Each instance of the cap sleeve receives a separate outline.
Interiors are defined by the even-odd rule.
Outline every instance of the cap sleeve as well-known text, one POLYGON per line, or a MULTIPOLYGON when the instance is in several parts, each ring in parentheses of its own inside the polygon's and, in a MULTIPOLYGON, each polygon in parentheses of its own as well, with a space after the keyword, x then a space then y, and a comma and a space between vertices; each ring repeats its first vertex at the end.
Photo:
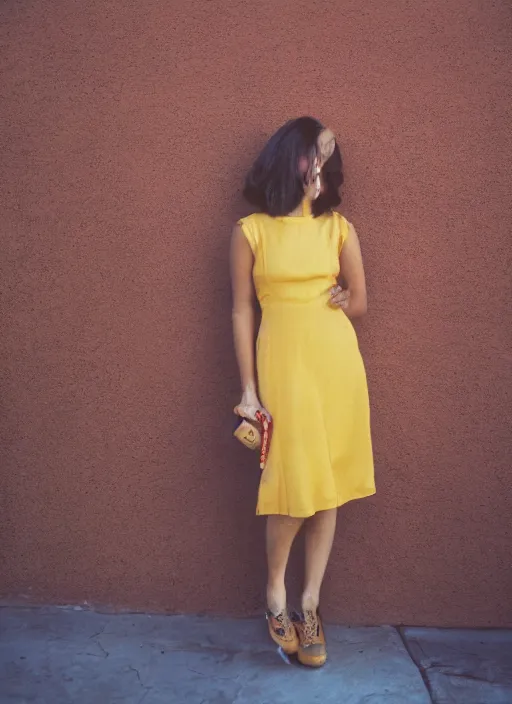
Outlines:
POLYGON ((241 227, 242 231, 248 242, 254 255, 256 253, 258 246, 258 232, 250 216, 245 218, 240 219, 237 224, 241 227))
POLYGON ((341 253, 344 244, 349 234, 349 223, 347 219, 339 213, 335 213, 338 220, 338 253, 341 253))

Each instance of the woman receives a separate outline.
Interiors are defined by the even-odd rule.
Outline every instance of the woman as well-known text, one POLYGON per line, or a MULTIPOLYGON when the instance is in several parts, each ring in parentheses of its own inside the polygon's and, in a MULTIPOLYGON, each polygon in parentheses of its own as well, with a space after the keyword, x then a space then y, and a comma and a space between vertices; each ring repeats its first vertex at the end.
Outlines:
POLYGON ((351 500, 368 496, 375 493, 366 377, 355 333, 349 319, 364 315, 367 305, 365 279, 358 237, 352 225, 334 209, 341 201, 338 191, 343 181, 341 156, 333 134, 313 118, 305 117, 285 123, 268 142, 247 176, 244 195, 259 212, 241 220, 233 230, 231 252, 234 339, 242 386, 242 398, 235 411, 239 416, 254 420, 258 411, 273 419, 273 434, 267 463, 261 477, 257 513, 268 516, 266 538, 268 567, 267 618, 271 637, 288 655, 297 653, 300 663, 315 667, 323 665, 327 657, 323 628, 318 611, 321 586, 333 542, 338 507, 351 500), (284 576, 292 544, 302 524, 305 530, 305 578, 301 614, 288 615, 284 576), (263 313, 255 353, 255 333, 254 288, 263 313))

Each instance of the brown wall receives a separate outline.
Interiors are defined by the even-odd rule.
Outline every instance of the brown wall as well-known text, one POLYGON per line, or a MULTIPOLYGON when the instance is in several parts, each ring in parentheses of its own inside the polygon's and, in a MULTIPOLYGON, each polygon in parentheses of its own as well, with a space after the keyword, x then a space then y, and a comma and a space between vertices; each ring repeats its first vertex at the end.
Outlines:
POLYGON ((510 162, 511 14, 507 1, 452 0, 406 1, 202 0, 6 2, 1 22, 6 41, 1 65, 5 120, 2 124, 2 258, 3 316, 1 402, 2 596, 9 601, 84 603, 136 609, 246 614, 260 612, 264 581, 262 522, 254 517, 257 470, 230 436, 238 383, 231 343, 227 246, 231 224, 245 210, 240 193, 243 174, 266 137, 288 117, 313 112, 338 133, 346 156, 346 214, 357 224, 363 244, 371 299, 370 315, 358 328, 371 388, 378 496, 343 509, 325 593, 327 615, 339 621, 512 626, 510 434, 511 330, 510 162))

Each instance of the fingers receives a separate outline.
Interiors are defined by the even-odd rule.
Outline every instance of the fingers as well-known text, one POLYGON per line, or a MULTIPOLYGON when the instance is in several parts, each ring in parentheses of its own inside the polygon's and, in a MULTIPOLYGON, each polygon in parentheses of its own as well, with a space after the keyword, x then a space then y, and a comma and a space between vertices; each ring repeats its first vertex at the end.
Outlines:
POLYGON ((272 417, 270 413, 264 408, 260 408, 260 412, 266 417, 269 422, 273 421, 272 420, 272 417))
POLYGON ((331 300, 330 304, 331 306, 336 308, 340 308, 344 310, 347 309, 349 304, 348 299, 336 298, 335 298, 331 300))
POLYGON ((348 290, 344 290, 339 286, 335 286, 331 291, 330 305, 334 307, 345 309, 348 307, 350 297, 350 293, 348 290))
POLYGON ((256 421, 258 412, 266 416, 269 421, 272 421, 272 418, 270 414, 266 409, 261 406, 257 406, 242 404, 240 404, 234 408, 234 413, 240 417, 246 419, 256 421))
POLYGON ((243 405, 242 404, 237 406, 234 410, 235 414, 243 418, 250 420, 256 420, 256 413, 259 408, 255 406, 243 405))

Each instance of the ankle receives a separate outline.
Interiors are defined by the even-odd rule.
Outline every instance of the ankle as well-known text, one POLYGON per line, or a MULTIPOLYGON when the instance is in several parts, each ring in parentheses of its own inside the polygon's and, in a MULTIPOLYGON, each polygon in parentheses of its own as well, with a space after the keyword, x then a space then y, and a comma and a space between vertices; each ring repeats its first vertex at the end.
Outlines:
POLYGON ((284 584, 269 584, 267 587, 267 605, 270 612, 275 616, 277 616, 286 610, 286 590, 284 584))
POLYGON ((314 593, 310 591, 304 591, 301 604, 303 612, 310 611, 316 614, 318 609, 319 601, 319 595, 314 593))

